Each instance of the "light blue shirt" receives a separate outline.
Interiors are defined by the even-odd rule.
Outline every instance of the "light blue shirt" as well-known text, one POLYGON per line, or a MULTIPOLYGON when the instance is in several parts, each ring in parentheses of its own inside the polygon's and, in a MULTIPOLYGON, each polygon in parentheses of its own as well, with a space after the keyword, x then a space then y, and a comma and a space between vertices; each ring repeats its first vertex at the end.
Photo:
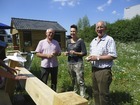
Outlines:
MULTIPOLYGON (((90 44, 90 55, 100 56, 105 55, 109 55, 113 57, 117 57, 116 48, 115 42, 113 38, 111 36, 105 35, 104 35, 98 43, 98 37, 94 38, 90 44)), ((112 67, 113 63, 113 60, 97 60, 92 62, 92 66, 99 68, 101 68, 112 67)))

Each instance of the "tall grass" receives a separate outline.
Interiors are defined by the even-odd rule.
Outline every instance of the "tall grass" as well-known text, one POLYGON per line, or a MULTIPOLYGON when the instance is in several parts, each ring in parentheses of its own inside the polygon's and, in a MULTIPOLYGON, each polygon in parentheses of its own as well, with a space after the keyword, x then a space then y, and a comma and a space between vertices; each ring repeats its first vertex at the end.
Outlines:
MULTIPOLYGON (((112 70, 113 76, 113 80, 110 89, 111 93, 110 93, 112 105, 140 105, 140 43, 133 43, 135 42, 127 43, 122 43, 118 42, 116 43, 117 49, 118 57, 115 61, 114 59, 114 64, 112 70)), ((62 54, 62 55, 58 57, 59 63, 58 82, 58 87, 57 92, 61 92, 70 91, 72 90, 71 81, 69 74, 68 75, 67 57, 62 54)), ((89 96, 89 105, 94 105, 93 102, 93 97, 92 93, 93 93, 92 89, 91 72, 91 65, 88 61, 87 63, 84 59, 85 76, 86 92, 89 96)), ((40 76, 40 59, 35 56, 35 57, 32 64, 31 71, 31 72, 39 78, 40 76)), ((86 43, 87 47, 87 49, 89 49, 88 45, 90 44, 86 43)))

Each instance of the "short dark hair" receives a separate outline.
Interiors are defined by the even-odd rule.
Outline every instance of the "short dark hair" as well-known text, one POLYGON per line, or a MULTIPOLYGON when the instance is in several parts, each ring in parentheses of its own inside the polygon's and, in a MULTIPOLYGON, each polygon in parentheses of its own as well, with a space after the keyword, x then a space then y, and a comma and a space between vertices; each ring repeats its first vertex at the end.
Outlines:
POLYGON ((74 24, 69 27, 71 28, 76 28, 74 29, 78 30, 77 27, 78 26, 74 24))

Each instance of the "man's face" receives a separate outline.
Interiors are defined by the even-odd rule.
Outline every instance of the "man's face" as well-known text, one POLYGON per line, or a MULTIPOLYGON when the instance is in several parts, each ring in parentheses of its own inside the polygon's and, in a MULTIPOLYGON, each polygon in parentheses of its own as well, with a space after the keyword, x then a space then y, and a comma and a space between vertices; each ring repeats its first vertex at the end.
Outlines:
POLYGON ((46 35, 49 40, 52 40, 54 36, 54 31, 50 29, 46 31, 46 35))
POLYGON ((71 37, 75 37, 77 33, 77 32, 75 28, 71 28, 70 31, 70 33, 71 37))
POLYGON ((103 22, 98 22, 96 25, 96 29, 95 30, 99 37, 102 37, 105 33, 106 27, 105 27, 103 22))

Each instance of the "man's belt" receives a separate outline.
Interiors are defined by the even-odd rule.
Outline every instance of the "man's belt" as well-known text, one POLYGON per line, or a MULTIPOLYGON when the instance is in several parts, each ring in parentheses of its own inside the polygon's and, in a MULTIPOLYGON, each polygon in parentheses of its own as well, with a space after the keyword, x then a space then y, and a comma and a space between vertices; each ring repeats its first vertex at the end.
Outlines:
POLYGON ((92 67, 92 70, 99 71, 97 70, 101 70, 110 69, 111 71, 111 67, 107 67, 103 68, 92 67))

